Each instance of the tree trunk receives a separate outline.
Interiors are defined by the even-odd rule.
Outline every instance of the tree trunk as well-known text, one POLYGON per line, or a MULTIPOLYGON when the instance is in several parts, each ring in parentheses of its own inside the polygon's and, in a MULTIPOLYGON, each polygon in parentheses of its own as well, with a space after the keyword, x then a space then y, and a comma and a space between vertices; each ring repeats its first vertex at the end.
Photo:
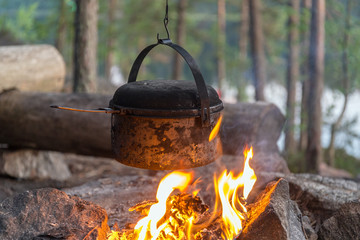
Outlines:
MULTIPOLYGON (((241 9, 239 35, 239 48, 240 60, 240 64, 244 63, 247 59, 248 40, 249 36, 249 0, 242 0, 241 3, 241 9)), ((241 102, 242 101, 246 101, 247 97, 245 91, 246 83, 246 79, 242 78, 238 78, 237 89, 238 90, 237 97, 237 101, 241 102)))
POLYGON ((241 9, 240 36, 239 41, 240 57, 245 58, 247 55, 248 36, 249 28, 249 0, 242 0, 241 3, 241 9))
POLYGON ((325 31, 324 27, 325 23, 325 0, 313 0, 312 10, 310 38, 309 61, 309 73, 310 79, 308 103, 308 140, 306 152, 306 170, 309 172, 318 172, 320 162, 322 162, 322 151, 321 140, 322 114, 321 101, 323 88, 324 62, 324 45, 325 31))
MULTIPOLYGON (((179 0, 178 3, 177 9, 178 15, 177 23, 176 36, 176 43, 181 46, 185 46, 186 30, 186 21, 185 17, 187 5, 187 0, 179 0)), ((181 79, 183 65, 182 62, 182 58, 178 53, 174 53, 174 66, 172 76, 173 80, 177 80, 181 79)))
POLYGON ((264 89, 266 80, 266 63, 264 49, 264 42, 262 25, 261 6, 261 0, 249 0, 250 20, 250 30, 251 48, 253 71, 254 82, 255 88, 255 97, 256 101, 265 101, 264 93, 264 89))
POLYGON ((114 56, 116 37, 115 28, 116 24, 115 17, 115 12, 117 8, 117 0, 110 0, 108 1, 108 5, 107 34, 107 52, 105 66, 105 71, 106 79, 110 81, 111 75, 111 68, 114 64, 115 60, 115 54, 114 56))
POLYGON ((74 72, 73 79, 74 83, 73 88, 74 92, 96 92, 97 58, 97 22, 98 0, 76 0, 75 29, 74 56, 74 72))
POLYGON ((348 65, 349 64, 348 57, 348 50, 350 30, 351 3, 351 0, 347 0, 346 13, 345 27, 343 39, 342 65, 343 79, 343 83, 344 103, 341 112, 338 118, 335 123, 331 127, 331 136, 329 144, 327 151, 327 155, 328 161, 330 166, 335 167, 335 149, 334 145, 336 133, 341 123, 345 113, 348 101, 349 84, 348 65))
POLYGON ((59 52, 64 56, 64 49, 66 42, 66 19, 66 2, 63 0, 60 3, 60 13, 59 17, 57 33, 55 45, 59 52))
POLYGON ((226 5, 225 0, 218 0, 218 24, 217 45, 217 61, 218 83, 220 92, 222 92, 224 87, 224 82, 226 78, 226 69, 225 56, 226 34, 226 5))
POLYGON ((294 154, 296 148, 296 144, 294 136, 295 122, 295 116, 296 94, 296 84, 298 80, 299 72, 299 29, 299 8, 300 4, 299 0, 290 0, 289 4, 292 9, 290 17, 289 15, 288 26, 289 30, 288 37, 288 44, 289 52, 288 56, 287 77, 287 118, 285 134, 285 150, 287 154, 294 154))
POLYGON ((65 73, 65 63, 60 53, 52 45, 25 45, 21 46, 0 46, 0 90, 12 88, 17 88, 23 91, 60 91, 64 85, 65 73))
MULTIPOLYGON (((301 64, 302 91, 301 104, 300 123, 300 136, 298 148, 300 152, 305 152, 307 145, 307 113, 308 115, 307 103, 309 88, 308 64, 308 58, 304 58, 304 60, 301 64)), ((307 14, 311 8, 311 0, 303 0, 302 3, 302 25, 305 26, 304 30, 301 35, 301 41, 302 43, 301 52, 306 52, 309 48, 309 34, 310 36, 309 25, 310 19, 307 14)))

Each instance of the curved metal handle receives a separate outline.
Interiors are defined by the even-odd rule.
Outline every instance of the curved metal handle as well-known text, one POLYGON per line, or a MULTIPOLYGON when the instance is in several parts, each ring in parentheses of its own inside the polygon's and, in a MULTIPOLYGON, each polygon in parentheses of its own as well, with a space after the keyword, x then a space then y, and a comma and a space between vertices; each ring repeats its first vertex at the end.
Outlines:
POLYGON ((195 81, 200 99, 201 111, 201 115, 202 123, 204 127, 210 125, 210 102, 208 94, 206 85, 203 77, 198 66, 193 58, 185 49, 178 45, 173 43, 168 39, 159 39, 158 43, 149 46, 142 50, 134 62, 129 75, 128 83, 136 81, 139 69, 144 59, 151 50, 159 44, 169 46, 182 56, 191 70, 195 81))

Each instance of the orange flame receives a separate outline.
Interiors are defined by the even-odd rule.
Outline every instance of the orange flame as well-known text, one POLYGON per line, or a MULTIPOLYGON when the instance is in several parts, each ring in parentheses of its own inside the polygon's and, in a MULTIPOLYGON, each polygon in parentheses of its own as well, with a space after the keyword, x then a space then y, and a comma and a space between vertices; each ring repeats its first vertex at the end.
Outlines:
POLYGON ((222 115, 221 115, 218 120, 218 121, 212 130, 209 136, 209 142, 211 142, 217 135, 220 129, 221 124, 222 120, 222 115))
POLYGON ((143 218, 138 222, 134 228, 139 240, 146 239, 156 239, 159 235, 161 231, 165 228, 168 223, 169 219, 160 225, 159 224, 160 220, 162 219, 166 212, 166 202, 169 196, 175 189, 179 189, 180 191, 184 191, 192 179, 192 173, 188 173, 176 171, 165 176, 161 181, 158 187, 156 198, 158 202, 156 204, 152 205, 147 216, 143 218))
POLYGON ((257 179, 254 171, 249 165, 249 160, 253 157, 252 148, 244 151, 244 156, 246 159, 244 163, 244 169, 242 174, 241 172, 238 176, 234 176, 233 172, 227 173, 227 170, 224 171, 219 178, 214 180, 216 193, 221 202, 222 210, 222 219, 223 223, 222 228, 223 232, 222 237, 225 239, 233 239, 241 232, 242 228, 242 222, 245 218, 246 213, 245 202, 242 198, 238 196, 238 191, 242 186, 243 192, 242 196, 245 200, 247 198, 251 190, 257 179))
MULTIPOLYGON (((247 198, 257 179, 254 170, 250 167, 249 162, 253 156, 253 150, 251 148, 244 151, 244 167, 243 172, 236 176, 231 171, 227 174, 227 170, 223 171, 219 178, 214 177, 214 183, 216 195, 216 199, 215 208, 212 216, 204 223, 197 225, 197 215, 186 208, 186 203, 184 208, 190 214, 183 214, 176 209, 167 209, 168 205, 178 202, 188 202, 187 198, 173 198, 169 195, 176 189, 182 192, 186 190, 190 192, 191 188, 188 188, 193 178, 193 173, 176 171, 165 176, 160 182, 158 187, 156 196, 157 202, 151 206, 146 216, 138 221, 131 236, 123 233, 122 235, 114 231, 108 235, 108 239, 118 240, 123 239, 149 239, 153 240, 158 239, 199 239, 192 234, 201 234, 201 230, 213 224, 213 222, 221 211, 221 217, 222 239, 235 239, 241 232, 243 227, 242 225, 246 217, 245 199, 247 198), (179 219, 183 225, 179 226, 179 219), (169 215, 169 211, 175 215, 169 215), (221 204, 221 210, 220 207, 219 201, 221 204)), ((194 189, 189 196, 195 197, 200 189, 194 189)), ((195 184, 201 180, 198 178, 190 187, 196 188, 195 184)))

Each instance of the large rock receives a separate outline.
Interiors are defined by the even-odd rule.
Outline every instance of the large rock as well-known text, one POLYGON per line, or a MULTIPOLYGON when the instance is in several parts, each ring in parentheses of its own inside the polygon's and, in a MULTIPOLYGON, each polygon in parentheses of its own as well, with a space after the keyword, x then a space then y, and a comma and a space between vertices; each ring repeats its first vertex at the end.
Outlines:
POLYGON ((5 199, 0 205, 0 239, 15 240, 19 239, 23 240, 38 239, 65 239, 69 240, 84 239, 96 239, 100 240, 104 239, 109 229, 107 223, 107 215, 104 209, 92 203, 83 200, 77 197, 70 197, 64 192, 54 189, 47 188, 38 190, 24 192, 13 197, 5 199))
POLYGON ((360 200, 360 183, 351 179, 347 179, 328 177, 312 174, 292 174, 274 173, 260 172, 256 174, 260 180, 257 182, 262 182, 263 188, 267 181, 268 182, 282 178, 289 182, 290 190, 290 195, 293 201, 302 203, 298 206, 307 210, 325 212, 330 212, 332 213, 340 208, 344 204, 360 200))
POLYGON ((286 176, 285 179, 289 181, 291 198, 295 201, 300 202, 299 206, 303 212, 312 216, 313 214, 313 220, 318 219, 318 224, 319 223, 333 215, 337 210, 341 208, 343 204, 360 200, 360 184, 354 181, 345 179, 325 177, 311 174, 292 174, 286 176))
POLYGON ((330 240, 346 239, 349 240, 356 240, 360 239, 360 202, 344 204, 332 217, 331 217, 325 221, 322 225, 319 232, 319 239, 330 240))
POLYGON ((116 222, 121 229, 125 228, 127 224, 135 224, 142 216, 135 211, 129 212, 129 209, 135 205, 146 200, 156 200, 156 192, 158 184, 162 176, 160 173, 155 176, 149 176, 145 175, 139 176, 118 176, 109 178, 105 178, 89 182, 83 185, 66 189, 63 190, 68 194, 78 196, 83 199, 97 204, 105 209, 109 217, 109 225, 113 226, 116 222))
POLYGON ((340 208, 354 202, 358 202, 360 198, 360 183, 350 179, 345 179, 329 177, 324 177, 319 175, 309 174, 294 174, 272 173, 263 172, 257 173, 258 179, 249 197, 251 203, 254 199, 264 187, 267 182, 282 178, 289 182, 290 190, 290 196, 293 201, 297 202, 300 209, 303 214, 308 217, 313 226, 314 229, 319 230, 323 222, 336 214, 340 208))
POLYGON ((248 219, 243 230, 238 239, 241 240, 255 239, 260 240, 270 240, 274 239, 281 240, 305 240, 306 238, 303 231, 302 215, 295 202, 290 199, 289 190, 289 186, 286 180, 280 179, 279 181, 270 183, 259 197, 256 202, 248 207, 248 219))
POLYGON ((27 150, 20 150, 18 151, 6 151, 0 159, 0 173, 6 175, 16 178, 21 179, 50 179, 62 181, 67 179, 72 175, 65 161, 64 155, 60 153, 56 152, 43 151, 27 150))

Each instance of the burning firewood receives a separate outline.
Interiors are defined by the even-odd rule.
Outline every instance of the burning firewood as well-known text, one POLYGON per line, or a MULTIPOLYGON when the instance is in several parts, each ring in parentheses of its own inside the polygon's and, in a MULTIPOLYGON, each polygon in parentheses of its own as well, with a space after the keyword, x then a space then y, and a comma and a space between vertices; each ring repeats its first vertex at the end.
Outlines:
POLYGON ((226 170, 218 177, 214 176, 214 183, 216 195, 216 202, 212 213, 209 212, 209 206, 205 204, 197 194, 199 190, 193 191, 192 195, 186 191, 194 188, 197 181, 193 181, 193 173, 176 171, 168 174, 160 181, 156 196, 156 201, 144 201, 131 207, 130 211, 138 211, 144 216, 130 231, 126 230, 118 232, 112 232, 108 239, 114 240, 121 239, 175 239, 212 239, 212 236, 217 236, 226 239, 233 239, 237 238, 243 228, 242 223, 247 220, 245 204, 245 199, 248 195, 257 179, 253 170, 248 163, 253 156, 252 147, 244 152, 245 160, 243 172, 236 176, 230 170, 229 174, 226 170), (179 193, 171 195, 175 190, 179 193), (242 191, 242 195, 238 194, 242 191))

